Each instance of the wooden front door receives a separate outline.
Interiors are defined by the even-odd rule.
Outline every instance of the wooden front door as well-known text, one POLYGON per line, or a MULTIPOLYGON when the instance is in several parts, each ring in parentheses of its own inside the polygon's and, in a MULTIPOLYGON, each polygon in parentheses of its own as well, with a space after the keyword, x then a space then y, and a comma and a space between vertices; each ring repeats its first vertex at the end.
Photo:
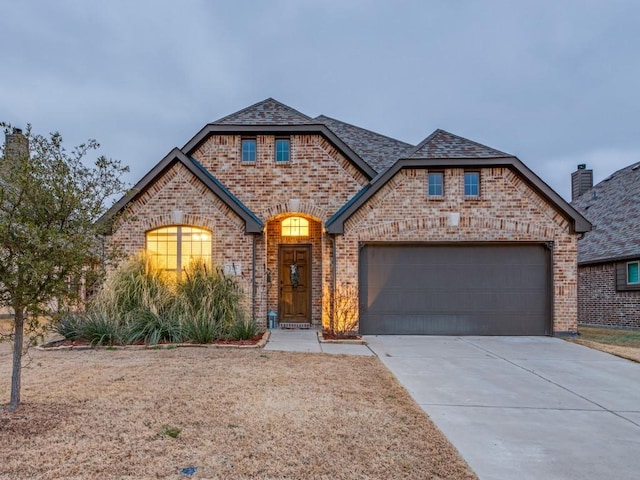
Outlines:
POLYGON ((311 323, 311 245, 281 245, 279 251, 279 280, 280 284, 279 305, 279 322, 311 323))

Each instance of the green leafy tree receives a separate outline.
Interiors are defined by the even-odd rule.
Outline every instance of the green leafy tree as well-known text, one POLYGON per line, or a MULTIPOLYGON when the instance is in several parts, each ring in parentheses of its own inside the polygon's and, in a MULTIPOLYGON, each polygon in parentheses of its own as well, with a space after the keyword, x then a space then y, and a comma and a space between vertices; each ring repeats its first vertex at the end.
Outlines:
POLYGON ((67 152, 60 133, 53 133, 48 136, 33 134, 30 125, 24 134, 5 123, 0 123, 7 137, 0 165, 0 306, 10 309, 13 314, 13 357, 10 402, 7 409, 14 412, 20 403, 22 356, 28 342, 24 341, 25 330, 33 334, 43 334, 44 327, 40 319, 48 317, 56 310, 78 299, 78 289, 87 273, 103 263, 101 235, 105 226, 96 221, 106 210, 108 202, 126 189, 121 175, 129 170, 119 162, 100 156, 90 166, 85 161, 85 157, 100 146, 94 139, 67 152))

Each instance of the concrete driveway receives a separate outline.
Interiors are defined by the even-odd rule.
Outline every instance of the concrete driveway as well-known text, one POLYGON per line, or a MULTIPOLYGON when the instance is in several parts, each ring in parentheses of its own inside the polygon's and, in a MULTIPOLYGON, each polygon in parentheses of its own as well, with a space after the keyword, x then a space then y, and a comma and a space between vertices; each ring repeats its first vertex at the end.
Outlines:
POLYGON ((640 479, 640 365, 614 356, 555 338, 539 337, 443 337, 421 336, 366 336, 369 345, 455 446, 481 479, 640 479))

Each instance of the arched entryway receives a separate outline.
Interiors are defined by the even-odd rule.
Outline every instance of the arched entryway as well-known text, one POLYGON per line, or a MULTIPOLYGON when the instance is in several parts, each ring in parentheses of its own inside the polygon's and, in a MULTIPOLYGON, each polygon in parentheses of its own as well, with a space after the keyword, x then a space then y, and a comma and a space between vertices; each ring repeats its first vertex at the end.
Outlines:
POLYGON ((266 222, 266 254, 268 311, 277 312, 279 324, 301 326, 321 323, 322 307, 323 275, 323 233, 322 224, 318 219, 302 213, 285 213, 272 218, 266 222))

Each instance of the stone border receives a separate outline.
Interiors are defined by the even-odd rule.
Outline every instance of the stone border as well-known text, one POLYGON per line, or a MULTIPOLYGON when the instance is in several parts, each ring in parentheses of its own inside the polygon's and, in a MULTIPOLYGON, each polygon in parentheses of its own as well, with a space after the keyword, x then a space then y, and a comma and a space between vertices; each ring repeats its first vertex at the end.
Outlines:
POLYGON ((266 345, 272 333, 268 330, 264 332, 260 341, 253 345, 219 344, 202 344, 180 343, 167 344, 147 345, 127 345, 105 346, 80 345, 76 346, 70 345, 66 345, 55 347, 47 347, 43 345, 39 345, 33 348, 42 351, 55 351, 78 350, 90 350, 94 349, 111 350, 167 350, 177 348, 191 347, 200 348, 232 348, 239 349, 262 348, 266 345))
POLYGON ((357 339, 325 339, 323 335, 322 330, 318 330, 317 333, 318 341, 321 343, 345 344, 367 345, 367 343, 363 338, 357 339))

